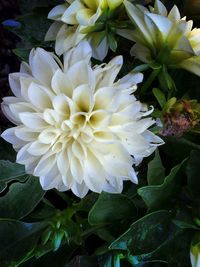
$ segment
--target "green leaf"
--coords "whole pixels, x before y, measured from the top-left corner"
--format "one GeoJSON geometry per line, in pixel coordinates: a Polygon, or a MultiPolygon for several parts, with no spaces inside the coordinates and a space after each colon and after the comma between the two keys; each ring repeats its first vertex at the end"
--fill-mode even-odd
{"type": "Polygon", "coordinates": [[[164,141],[165,141],[165,145],[161,147],[161,150],[165,153],[168,158],[168,160],[174,160],[172,161],[178,163],[183,160],[187,157],[189,157],[191,151],[194,150],[199,150],[200,152],[200,145],[189,140],[183,137],[179,138],[175,137],[163,137],[164,141]]]}
{"type": "Polygon", "coordinates": [[[162,211],[157,211],[149,214],[145,216],[133,223],[127,231],[111,244],[110,248],[112,249],[127,250],[134,254],[134,255],[151,252],[155,249],[165,241],[168,235],[169,231],[169,227],[171,216],[171,212],[164,210],[160,210],[162,211]]]}
{"type": "Polygon", "coordinates": [[[188,179],[188,185],[191,192],[193,198],[199,201],[200,201],[200,179],[198,179],[199,175],[200,167],[200,151],[196,150],[192,150],[190,155],[187,166],[186,171],[188,179]]]}
{"type": "Polygon", "coordinates": [[[16,48],[12,50],[15,55],[18,56],[19,59],[23,61],[28,62],[30,51],[30,49],[18,48],[16,48]]]}
{"type": "Polygon", "coordinates": [[[107,34],[107,38],[110,49],[114,52],[116,52],[117,46],[117,42],[113,33],[112,32],[108,32],[107,34]]]}
{"type": "Polygon", "coordinates": [[[164,93],[158,88],[153,88],[153,93],[159,104],[161,108],[163,108],[166,102],[166,99],[164,93]]]}
{"type": "Polygon", "coordinates": [[[149,209],[152,210],[158,209],[162,207],[162,208],[171,203],[171,199],[174,194],[180,189],[180,181],[182,178],[182,168],[186,161],[185,159],[181,164],[178,165],[173,168],[172,169],[169,175],[165,177],[163,184],[160,185],[156,185],[146,186],[138,189],[138,193],[143,199],[149,209]]]}
{"type": "Polygon", "coordinates": [[[121,236],[111,244],[110,248],[118,250],[126,250],[126,254],[128,252],[128,257],[129,261],[135,266],[141,267],[144,266],[154,266],[150,264],[150,262],[154,263],[158,267],[163,266],[186,267],[190,266],[189,252],[191,239],[191,230],[183,230],[178,227],[171,221],[173,214],[168,211],[160,210],[147,215],[132,224],[130,228],[121,236]]]}
{"type": "Polygon", "coordinates": [[[88,218],[90,225],[107,224],[112,223],[122,219],[134,217],[136,213],[136,209],[132,201],[126,196],[122,194],[111,194],[103,192],[99,197],[97,201],[94,205],[89,213],[89,217],[88,218]]]}
{"type": "Polygon", "coordinates": [[[31,212],[34,208],[39,202],[41,200],[45,193],[42,189],[40,184],[38,178],[31,176],[27,175],[25,176],[26,182],[22,183],[17,182],[10,185],[9,190],[6,194],[1,197],[0,198],[0,214],[2,218],[11,218],[18,219],[22,218],[31,212]]]}
{"type": "Polygon", "coordinates": [[[63,4],[63,1],[61,0],[33,0],[27,3],[27,0],[19,0],[19,5],[22,12],[23,13],[29,12],[34,9],[38,7],[48,7],[52,5],[52,6],[60,4],[63,4]]]}
{"type": "Polygon", "coordinates": [[[165,168],[164,168],[159,154],[159,150],[157,149],[155,152],[155,156],[153,160],[149,162],[148,167],[147,178],[149,186],[150,185],[158,185],[163,183],[165,175],[165,168]]]}
{"type": "Polygon", "coordinates": [[[39,223],[26,223],[13,220],[4,219],[0,219],[0,258],[1,266],[6,267],[17,267],[19,262],[22,262],[26,260],[27,256],[31,256],[33,250],[40,237],[41,230],[47,225],[43,222],[39,223]]]}
{"type": "Polygon", "coordinates": [[[11,181],[20,181],[22,182],[26,180],[27,178],[25,174],[24,166],[21,165],[16,163],[13,163],[7,160],[0,160],[0,171],[1,169],[0,176],[0,193],[6,188],[8,183],[11,181]]]}
{"type": "Polygon", "coordinates": [[[0,136],[0,160],[7,160],[12,161],[14,162],[16,158],[16,153],[12,147],[12,145],[7,142],[2,138],[0,136]]]}

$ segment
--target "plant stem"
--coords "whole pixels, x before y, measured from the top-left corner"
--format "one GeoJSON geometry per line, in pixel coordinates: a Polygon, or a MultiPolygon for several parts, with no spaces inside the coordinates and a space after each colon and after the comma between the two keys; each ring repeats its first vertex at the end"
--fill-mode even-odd
{"type": "Polygon", "coordinates": [[[160,71],[160,67],[159,69],[154,69],[146,81],[141,88],[140,91],[142,94],[146,92],[146,91],[151,85],[155,79],[158,75],[160,71]]]}

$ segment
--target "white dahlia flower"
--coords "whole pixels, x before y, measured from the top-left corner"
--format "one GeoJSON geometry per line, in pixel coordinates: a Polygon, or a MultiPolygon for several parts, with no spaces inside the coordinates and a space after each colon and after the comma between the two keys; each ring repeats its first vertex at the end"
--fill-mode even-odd
{"type": "Polygon", "coordinates": [[[130,1],[124,0],[124,4],[126,8],[127,12],[135,27],[134,31],[132,33],[132,38],[136,43],[131,50],[131,54],[138,58],[145,63],[151,63],[155,62],[166,65],[172,68],[182,68],[194,73],[200,77],[200,28],[193,28],[193,20],[186,21],[186,17],[182,18],[176,5],[168,12],[165,6],[159,0],[155,0],[155,4],[154,7],[145,8],[144,6],[138,5],[133,5],[130,1]]]}
{"type": "Polygon", "coordinates": [[[17,153],[17,162],[25,165],[27,173],[39,176],[41,184],[44,190],[55,188],[61,191],[71,189],[76,196],[83,197],[90,190],[97,192],[105,191],[110,192],[121,192],[123,188],[123,180],[130,180],[137,184],[137,178],[132,165],[140,163],[143,158],[150,155],[163,141],[147,129],[155,122],[150,118],[142,118],[151,112],[131,94],[137,88],[136,84],[142,81],[142,74],[129,74],[115,82],[122,64],[122,56],[115,57],[107,64],[91,67],[90,59],[92,52],[88,42],[83,42],[64,55],[64,62],[63,66],[56,56],[40,48],[30,51],[29,65],[22,62],[20,73],[11,73],[9,77],[10,86],[15,96],[4,97],[2,105],[2,109],[7,118],[18,126],[6,130],[2,133],[2,137],[12,144],[17,153]]]}
{"type": "Polygon", "coordinates": [[[130,38],[129,30],[125,29],[124,22],[125,24],[124,18],[125,10],[123,4],[123,0],[73,0],[75,1],[67,0],[65,4],[58,5],[53,8],[48,15],[48,18],[55,21],[51,26],[48,31],[45,38],[46,41],[55,41],[55,50],[58,55],[60,55],[72,48],[84,39],[87,39],[91,46],[93,51],[93,57],[100,60],[103,60],[107,54],[109,48],[114,51],[115,51],[117,47],[116,34],[120,35],[126,38],[130,38]]]}

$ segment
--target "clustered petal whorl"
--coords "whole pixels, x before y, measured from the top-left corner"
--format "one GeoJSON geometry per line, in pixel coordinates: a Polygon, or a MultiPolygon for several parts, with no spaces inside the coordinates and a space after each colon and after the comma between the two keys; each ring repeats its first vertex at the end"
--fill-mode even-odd
{"type": "Polygon", "coordinates": [[[92,52],[88,42],[83,42],[64,55],[64,61],[63,65],[56,56],[40,48],[32,50],[30,54],[29,64],[22,63],[20,72],[11,74],[9,78],[11,88],[15,96],[3,98],[2,108],[7,117],[17,126],[3,132],[2,137],[12,144],[17,153],[17,162],[25,165],[26,171],[40,177],[40,183],[45,190],[56,188],[61,191],[70,189],[78,196],[83,197],[90,190],[97,192],[105,191],[110,192],[121,192],[123,187],[123,180],[131,180],[137,184],[137,178],[132,165],[140,163],[143,158],[150,155],[163,140],[147,130],[155,122],[150,118],[142,118],[150,113],[145,106],[138,101],[132,94],[137,88],[136,84],[142,81],[142,74],[129,74],[121,79],[115,81],[122,64],[122,56],[115,57],[107,64],[92,67],[90,61],[92,52]]]}

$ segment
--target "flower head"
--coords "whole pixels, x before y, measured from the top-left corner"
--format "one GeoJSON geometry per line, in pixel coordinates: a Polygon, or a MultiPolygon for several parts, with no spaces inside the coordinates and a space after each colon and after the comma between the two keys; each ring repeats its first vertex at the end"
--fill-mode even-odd
{"type": "Polygon", "coordinates": [[[186,21],[186,18],[181,18],[178,8],[175,5],[168,14],[166,7],[158,0],[155,1],[155,6],[148,9],[139,5],[132,5],[129,1],[125,0],[124,4],[129,15],[136,28],[132,35],[132,37],[136,43],[133,47],[131,53],[145,63],[151,63],[155,62],[166,65],[173,68],[182,68],[192,72],[200,76],[200,29],[194,28],[192,31],[193,21],[186,21]]]}
{"type": "Polygon", "coordinates": [[[51,26],[48,31],[45,38],[47,40],[56,40],[55,49],[57,54],[60,55],[71,48],[78,44],[81,40],[86,39],[92,47],[93,53],[93,57],[97,59],[103,60],[107,54],[109,48],[115,51],[117,47],[117,42],[115,37],[116,33],[126,37],[128,29],[124,29],[124,22],[120,18],[120,14],[123,13],[121,9],[123,0],[76,0],[74,1],[68,1],[69,3],[62,4],[55,7],[50,11],[48,18],[56,21],[51,26]]]}
{"type": "Polygon", "coordinates": [[[31,51],[29,60],[29,64],[22,63],[20,72],[11,74],[9,78],[11,88],[16,97],[4,97],[2,105],[2,110],[6,115],[16,126],[3,132],[2,137],[13,145],[14,149],[18,151],[17,156],[17,162],[25,165],[26,171],[40,177],[40,183],[45,190],[56,188],[61,191],[71,189],[78,196],[83,197],[90,190],[97,192],[105,191],[110,192],[121,192],[123,187],[123,180],[131,180],[137,184],[137,178],[132,165],[140,163],[143,158],[150,155],[162,141],[147,129],[155,122],[150,118],[142,118],[151,112],[131,94],[137,89],[136,84],[142,81],[142,74],[129,74],[119,80],[115,81],[122,64],[122,56],[115,57],[107,64],[91,67],[90,60],[92,52],[88,42],[83,42],[64,55],[64,62],[63,66],[56,56],[40,48],[31,51]]]}

